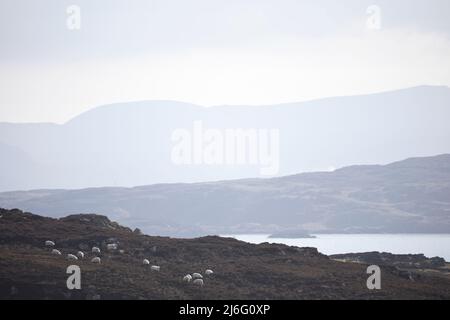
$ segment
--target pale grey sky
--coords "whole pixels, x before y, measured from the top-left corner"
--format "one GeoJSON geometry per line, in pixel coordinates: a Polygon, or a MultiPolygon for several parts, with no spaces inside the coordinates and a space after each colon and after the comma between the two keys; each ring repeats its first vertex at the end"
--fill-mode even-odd
{"type": "Polygon", "coordinates": [[[419,85],[450,85],[450,2],[446,0],[386,0],[382,1],[348,0],[339,1],[329,0],[310,1],[292,0],[140,0],[124,1],[100,0],[1,0],[0,8],[0,121],[21,122],[64,122],[76,115],[97,105],[135,100],[168,99],[190,102],[207,106],[221,104],[266,104],[297,101],[340,95],[364,94],[419,85]],[[69,5],[77,5],[81,10],[81,30],[69,30],[66,24],[68,16],[66,10],[69,5]],[[373,4],[381,9],[381,29],[368,28],[367,21],[372,16],[365,11],[373,4]]]}

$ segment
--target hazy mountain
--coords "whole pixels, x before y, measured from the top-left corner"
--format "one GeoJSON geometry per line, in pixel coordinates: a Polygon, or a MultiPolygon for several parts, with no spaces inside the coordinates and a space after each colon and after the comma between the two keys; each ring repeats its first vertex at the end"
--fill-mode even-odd
{"type": "Polygon", "coordinates": [[[76,190],[43,190],[0,193],[0,207],[21,209],[55,217],[78,213],[100,213],[127,225],[140,228],[150,234],[183,236],[207,234],[273,232],[285,230],[303,230],[310,232],[388,232],[396,233],[435,232],[450,233],[450,155],[441,155],[436,157],[414,158],[386,165],[351,166],[331,172],[308,173],[269,179],[253,179],[187,184],[161,184],[131,188],[96,188],[76,190]]]}
{"type": "MultiPolygon", "coordinates": [[[[192,182],[259,177],[261,165],[229,166],[205,165],[175,165],[170,158],[175,143],[170,140],[175,129],[193,130],[194,121],[201,121],[204,127],[223,131],[228,128],[255,129],[278,129],[280,136],[279,165],[279,176],[309,171],[320,171],[354,164],[387,163],[400,159],[450,152],[450,87],[416,87],[409,89],[370,95],[332,98],[308,102],[266,106],[219,106],[207,108],[189,104],[167,101],[153,101],[117,104],[99,107],[85,113],[62,125],[46,124],[20,124],[0,123],[0,143],[19,150],[22,155],[17,155],[18,161],[2,163],[0,175],[10,177],[0,180],[0,191],[45,188],[77,188],[111,186],[133,186],[157,183],[192,182]],[[31,163],[40,167],[35,170],[31,163]]],[[[0,158],[4,159],[11,156],[9,149],[0,148],[0,158]]]]}
{"type": "Polygon", "coordinates": [[[17,189],[21,188],[26,189],[31,188],[36,185],[28,184],[32,181],[37,182],[45,177],[39,175],[44,171],[42,167],[32,160],[29,155],[20,149],[6,144],[0,143],[1,166],[0,173],[0,185],[2,188],[17,189]]]}

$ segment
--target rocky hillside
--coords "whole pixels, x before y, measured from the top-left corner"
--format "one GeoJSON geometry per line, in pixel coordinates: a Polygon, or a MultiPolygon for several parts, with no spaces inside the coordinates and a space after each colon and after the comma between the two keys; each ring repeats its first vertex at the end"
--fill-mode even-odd
{"type": "Polygon", "coordinates": [[[209,237],[194,239],[176,239],[147,236],[120,225],[103,216],[93,215],[76,215],[58,219],[47,218],[16,210],[6,210],[0,209],[0,299],[30,298],[35,299],[394,299],[450,299],[450,279],[427,274],[412,278],[400,272],[398,268],[390,266],[382,267],[382,290],[371,291],[366,288],[366,264],[335,261],[311,248],[300,248],[274,244],[254,245],[227,238],[209,237]],[[82,274],[82,290],[69,291],[66,287],[66,267],[71,264],[79,264],[82,274]],[[202,287],[182,281],[183,276],[196,272],[203,273],[205,283],[202,287]],[[91,262],[93,255],[89,250],[94,246],[100,246],[102,263],[98,265],[91,262]],[[66,261],[66,255],[80,250],[86,252],[86,258],[76,261],[66,261]],[[62,252],[62,256],[52,255],[44,243],[47,239],[56,242],[55,248],[62,252]],[[142,265],[143,259],[148,259],[151,265],[160,265],[160,272],[151,271],[149,266],[142,265]],[[107,251],[107,243],[118,244],[117,250],[107,251]],[[205,269],[212,269],[215,274],[208,276],[204,274],[205,269]]]}
{"type": "MultiPolygon", "coordinates": [[[[404,269],[427,269],[440,270],[438,269],[447,270],[447,263],[443,258],[437,257],[428,258],[421,254],[394,254],[383,252],[366,252],[364,253],[352,253],[331,255],[330,258],[345,261],[358,263],[382,265],[395,266],[404,269]]],[[[450,270],[446,271],[450,273],[450,270]]]]}
{"type": "Polygon", "coordinates": [[[331,259],[348,263],[357,263],[367,265],[389,266],[395,268],[398,272],[398,274],[409,278],[414,281],[425,275],[431,275],[438,277],[442,277],[446,279],[450,279],[450,264],[440,257],[427,258],[422,254],[394,254],[383,252],[367,252],[363,253],[358,253],[338,254],[329,256],[331,259]]]}

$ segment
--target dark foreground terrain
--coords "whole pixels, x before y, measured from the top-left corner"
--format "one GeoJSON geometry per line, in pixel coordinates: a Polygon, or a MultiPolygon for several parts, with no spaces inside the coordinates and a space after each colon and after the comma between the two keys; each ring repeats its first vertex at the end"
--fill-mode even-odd
{"type": "Polygon", "coordinates": [[[301,248],[270,244],[254,245],[227,238],[209,237],[194,239],[174,239],[142,235],[139,231],[123,227],[103,216],[95,215],[77,215],[59,219],[46,218],[17,210],[0,210],[0,299],[218,299],[450,299],[450,278],[445,271],[433,273],[410,273],[391,265],[382,266],[382,289],[373,291],[366,289],[366,264],[362,263],[336,261],[319,253],[313,248],[301,248]],[[66,286],[66,268],[73,263],[79,265],[82,273],[82,289],[69,291],[66,286]],[[214,275],[205,276],[203,287],[181,281],[184,275],[195,272],[204,273],[205,269],[213,269],[214,275]],[[100,266],[90,262],[94,254],[89,252],[93,245],[102,249],[100,266]],[[81,261],[67,261],[66,256],[70,253],[75,254],[79,250],[85,251],[86,257],[81,261]],[[62,252],[61,256],[50,255],[51,249],[44,247],[45,240],[53,240],[56,244],[55,248],[62,252]],[[144,258],[161,267],[160,272],[151,271],[150,267],[142,264],[144,258]],[[107,243],[118,243],[118,250],[107,251],[107,243]]]}

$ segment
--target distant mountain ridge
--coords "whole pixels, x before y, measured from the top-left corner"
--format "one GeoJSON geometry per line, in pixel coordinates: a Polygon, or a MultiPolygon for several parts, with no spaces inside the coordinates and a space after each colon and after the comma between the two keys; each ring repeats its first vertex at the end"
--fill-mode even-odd
{"type": "Polygon", "coordinates": [[[97,213],[104,214],[120,223],[139,228],[150,234],[176,236],[180,237],[216,234],[245,233],[269,233],[304,230],[310,233],[450,233],[450,153],[433,157],[413,158],[386,165],[351,166],[331,172],[308,173],[268,179],[247,179],[189,184],[160,184],[130,188],[95,188],[75,190],[38,190],[0,193],[0,207],[20,209],[57,217],[80,213],[97,213]]]}
{"type": "Polygon", "coordinates": [[[368,95],[330,98],[306,102],[264,106],[220,106],[207,108],[185,103],[170,101],[150,101],[122,103],[98,107],[84,113],[62,125],[48,124],[22,124],[0,123],[0,158],[9,160],[0,167],[0,191],[40,189],[45,188],[78,188],[112,186],[130,186],[166,183],[214,181],[256,177],[260,176],[260,167],[253,165],[224,166],[210,165],[175,165],[170,157],[173,145],[171,137],[174,130],[183,129],[192,130],[194,121],[201,121],[205,127],[220,130],[229,128],[256,129],[278,129],[280,134],[279,170],[278,176],[337,168],[355,164],[386,163],[415,156],[450,153],[450,87],[423,86],[407,89],[368,95]]]}

